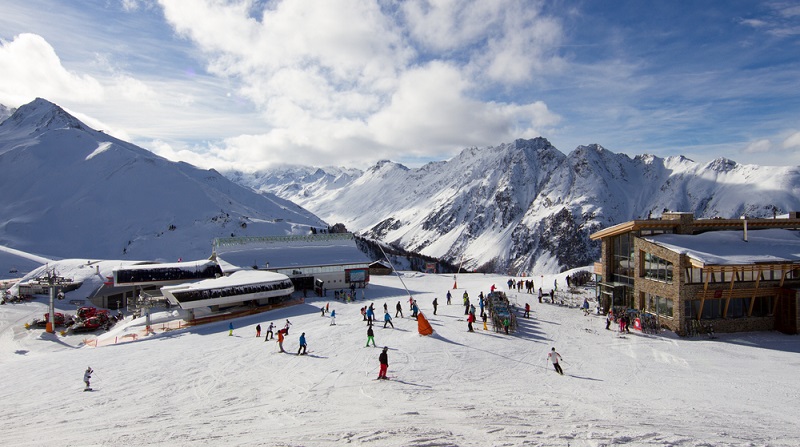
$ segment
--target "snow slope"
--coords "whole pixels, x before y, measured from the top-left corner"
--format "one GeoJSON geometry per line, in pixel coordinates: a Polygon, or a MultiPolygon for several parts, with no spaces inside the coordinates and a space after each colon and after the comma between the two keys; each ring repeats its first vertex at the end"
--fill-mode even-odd
{"type": "Polygon", "coordinates": [[[170,261],[209,257],[214,237],[310,234],[310,227],[323,228],[327,225],[311,213],[288,201],[268,193],[260,194],[230,181],[213,170],[203,170],[187,164],[171,162],[139,147],[90,128],[57,106],[43,99],[38,99],[17,109],[12,116],[0,123],[0,164],[3,170],[0,176],[0,245],[32,253],[41,253],[57,257],[153,259],[170,261]]]}
{"type": "MultiPolygon", "coordinates": [[[[349,444],[387,447],[398,446],[796,446],[800,431],[795,416],[800,390],[795,384],[800,355],[797,337],[775,333],[722,334],[718,339],[681,339],[669,334],[654,336],[635,333],[622,338],[605,329],[602,317],[584,316],[581,310],[538,303],[530,294],[511,292],[513,303],[532,302],[532,319],[521,321],[519,333],[508,335],[487,331],[467,332],[460,295],[466,290],[474,297],[494,284],[505,290],[506,277],[477,274],[458,274],[456,291],[453,276],[406,273],[402,277],[436,331],[432,337],[418,336],[415,321],[408,318],[405,290],[397,276],[375,277],[364,292],[367,299],[345,305],[332,299],[310,298],[304,305],[234,320],[234,336],[228,336],[228,321],[156,334],[138,341],[95,348],[81,345],[84,336],[52,337],[20,327],[26,319],[45,310],[44,302],[0,306],[0,399],[4,404],[2,438],[5,445],[34,446],[49,440],[63,445],[188,446],[324,446],[349,444]],[[392,312],[397,301],[404,302],[405,319],[395,318],[395,329],[375,328],[378,346],[389,346],[390,381],[376,381],[380,348],[365,348],[366,328],[358,308],[373,302],[381,315],[384,302],[392,312]],[[305,357],[278,353],[276,343],[255,338],[255,325],[282,324],[287,317],[293,324],[285,346],[296,353],[298,336],[305,331],[311,354],[305,357]],[[561,353],[566,376],[555,375],[545,357],[552,346],[561,353]],[[82,375],[88,364],[95,370],[92,393],[83,392],[82,375]],[[329,303],[337,312],[336,326],[320,315],[319,307],[329,303]],[[454,291],[453,305],[444,305],[446,290],[454,291]],[[432,315],[431,300],[438,296],[439,315],[432,315]]],[[[536,286],[553,283],[555,276],[535,276],[536,286]]]]}

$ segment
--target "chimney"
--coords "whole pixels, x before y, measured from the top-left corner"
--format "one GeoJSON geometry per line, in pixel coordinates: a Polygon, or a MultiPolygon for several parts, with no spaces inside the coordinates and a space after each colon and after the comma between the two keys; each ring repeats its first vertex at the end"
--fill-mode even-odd
{"type": "Polygon", "coordinates": [[[747,219],[745,215],[741,216],[741,218],[743,221],[743,240],[746,242],[748,242],[747,230],[747,219]]]}

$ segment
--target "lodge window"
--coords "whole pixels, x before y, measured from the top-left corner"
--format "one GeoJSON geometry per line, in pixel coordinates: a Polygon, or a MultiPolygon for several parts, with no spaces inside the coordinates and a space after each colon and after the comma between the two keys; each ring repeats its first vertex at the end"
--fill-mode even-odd
{"type": "Polygon", "coordinates": [[[633,284],[634,268],[633,236],[630,232],[612,238],[613,256],[614,262],[612,276],[612,281],[626,284],[633,284]]]}
{"type": "Polygon", "coordinates": [[[646,296],[646,311],[655,314],[666,317],[673,317],[673,300],[671,299],[647,293],[646,296]]]}
{"type": "Polygon", "coordinates": [[[648,253],[644,253],[643,258],[643,276],[649,279],[670,283],[673,281],[673,263],[648,253]]]}

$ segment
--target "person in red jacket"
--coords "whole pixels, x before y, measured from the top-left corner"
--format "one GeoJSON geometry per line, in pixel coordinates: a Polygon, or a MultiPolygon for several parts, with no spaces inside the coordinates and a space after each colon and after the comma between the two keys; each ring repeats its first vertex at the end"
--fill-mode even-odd
{"type": "Polygon", "coordinates": [[[474,313],[469,313],[468,316],[467,320],[468,322],[468,330],[469,332],[473,332],[473,322],[475,321],[475,317],[474,313]]]}

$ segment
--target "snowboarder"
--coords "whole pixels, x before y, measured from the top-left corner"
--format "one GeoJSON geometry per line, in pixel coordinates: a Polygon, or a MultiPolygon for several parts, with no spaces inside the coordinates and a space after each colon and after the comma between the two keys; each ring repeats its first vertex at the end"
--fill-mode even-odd
{"type": "Polygon", "coordinates": [[[260,324],[257,324],[256,329],[256,337],[259,338],[260,338],[261,331],[261,327],[260,324]]]}
{"type": "Polygon", "coordinates": [[[297,356],[298,355],[303,355],[307,354],[306,350],[307,346],[306,342],[305,333],[303,332],[300,337],[299,340],[299,347],[297,356]]]}
{"type": "Polygon", "coordinates": [[[331,321],[330,325],[336,325],[335,320],[336,316],[335,309],[331,311],[330,315],[331,321]]]}
{"type": "Polygon", "coordinates": [[[548,355],[549,360],[551,361],[556,371],[557,372],[562,375],[564,374],[562,369],[559,364],[559,360],[561,360],[561,358],[560,354],[556,352],[555,348],[553,347],[548,355]]]}
{"type": "Polygon", "coordinates": [[[279,330],[278,333],[277,342],[279,346],[280,350],[280,352],[286,352],[283,347],[284,336],[284,332],[283,330],[279,330]]]}
{"type": "Polygon", "coordinates": [[[274,322],[273,324],[272,321],[268,327],[265,337],[265,341],[269,340],[271,338],[275,339],[274,338],[273,330],[274,326],[274,322]]]}
{"type": "Polygon", "coordinates": [[[399,316],[397,315],[399,314],[401,319],[403,316],[402,307],[400,301],[398,301],[396,307],[396,313],[395,317],[399,316]]]}
{"type": "Polygon", "coordinates": [[[233,334],[233,328],[234,330],[233,324],[231,321],[229,324],[229,336],[232,336],[233,334]]]}
{"type": "Polygon", "coordinates": [[[369,324],[367,331],[367,342],[365,347],[369,347],[370,341],[372,342],[373,347],[376,347],[374,339],[374,334],[373,327],[369,324]]]}
{"type": "Polygon", "coordinates": [[[386,375],[388,368],[388,356],[387,352],[389,347],[384,347],[380,355],[379,354],[380,369],[378,379],[389,379],[386,375]]]}
{"type": "Polygon", "coordinates": [[[433,303],[432,302],[434,311],[433,314],[435,315],[437,314],[437,310],[438,304],[437,298],[434,298],[433,303]]]}
{"type": "Polygon", "coordinates": [[[384,316],[384,327],[385,329],[387,324],[388,324],[393,328],[392,318],[388,312],[386,312],[384,316]]]}
{"type": "Polygon", "coordinates": [[[84,391],[90,391],[93,389],[90,387],[90,383],[91,375],[93,371],[91,367],[87,367],[87,368],[84,374],[83,380],[85,384],[85,388],[84,391]]]}

